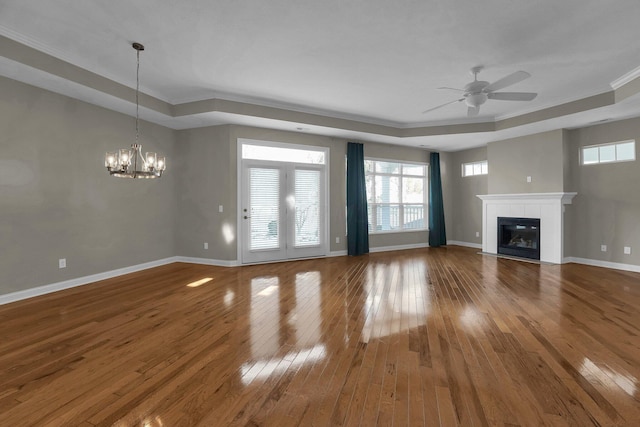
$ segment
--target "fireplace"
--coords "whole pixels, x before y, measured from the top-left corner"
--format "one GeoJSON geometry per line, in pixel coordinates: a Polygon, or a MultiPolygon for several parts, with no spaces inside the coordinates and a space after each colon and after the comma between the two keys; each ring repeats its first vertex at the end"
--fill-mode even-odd
{"type": "Polygon", "coordinates": [[[564,212],[565,206],[570,204],[576,193],[559,193],[494,194],[478,195],[482,202],[482,249],[484,253],[493,254],[498,254],[498,246],[497,217],[523,218],[539,218],[543,227],[539,229],[539,260],[548,263],[561,264],[563,260],[564,212]]]}
{"type": "Polygon", "coordinates": [[[525,258],[540,260],[540,219],[528,218],[498,217],[497,220],[498,244],[497,253],[501,254],[525,258]]]}

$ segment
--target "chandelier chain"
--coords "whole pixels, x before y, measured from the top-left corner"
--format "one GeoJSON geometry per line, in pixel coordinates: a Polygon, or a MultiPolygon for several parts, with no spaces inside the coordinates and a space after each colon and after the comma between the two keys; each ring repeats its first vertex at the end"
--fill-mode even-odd
{"type": "Polygon", "coordinates": [[[137,59],[136,82],[136,141],[135,139],[137,145],[138,144],[139,132],[139,81],[140,55],[140,51],[136,49],[137,55],[137,59]]]}

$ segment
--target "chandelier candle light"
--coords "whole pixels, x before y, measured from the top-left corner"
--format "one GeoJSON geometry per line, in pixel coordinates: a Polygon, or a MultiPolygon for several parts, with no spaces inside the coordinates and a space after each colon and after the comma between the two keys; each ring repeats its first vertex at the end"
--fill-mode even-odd
{"type": "Polygon", "coordinates": [[[166,161],[165,157],[160,157],[154,152],[146,152],[144,157],[142,154],[142,146],[138,143],[139,129],[139,67],[140,63],[139,59],[140,51],[144,50],[144,46],[139,43],[133,43],[132,47],[136,50],[137,56],[136,87],[136,135],[135,142],[130,149],[120,149],[114,152],[107,152],[105,156],[105,167],[112,176],[124,178],[153,179],[161,176],[166,167],[166,161]]]}

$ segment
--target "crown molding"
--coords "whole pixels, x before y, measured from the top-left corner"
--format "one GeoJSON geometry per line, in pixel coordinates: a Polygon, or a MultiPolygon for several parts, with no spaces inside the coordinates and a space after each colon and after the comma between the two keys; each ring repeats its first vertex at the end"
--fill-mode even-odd
{"type": "Polygon", "coordinates": [[[610,83],[610,85],[614,90],[618,90],[619,88],[632,81],[639,77],[640,77],[640,65],[638,67],[625,74],[617,79],[610,83]]]}
{"type": "MultiPolygon", "coordinates": [[[[66,51],[54,48],[38,40],[34,39],[4,25],[0,25],[0,35],[33,49],[48,55],[52,57],[88,71],[129,88],[135,88],[135,80],[134,83],[123,80],[118,77],[103,70],[99,70],[82,56],[73,55],[66,51]]],[[[141,92],[163,101],[169,103],[168,99],[164,95],[141,84],[141,92]]]]}

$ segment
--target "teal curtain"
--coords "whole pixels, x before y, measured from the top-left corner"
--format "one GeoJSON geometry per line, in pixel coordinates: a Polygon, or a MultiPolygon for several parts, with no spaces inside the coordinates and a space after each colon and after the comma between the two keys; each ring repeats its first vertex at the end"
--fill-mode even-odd
{"type": "Polygon", "coordinates": [[[429,247],[437,247],[442,245],[446,245],[446,236],[444,212],[440,168],[439,153],[430,153],[430,162],[429,167],[430,171],[429,188],[429,247]]]}
{"type": "Polygon", "coordinates": [[[348,255],[361,255],[369,252],[368,217],[367,207],[366,186],[364,167],[363,144],[349,142],[347,146],[347,233],[348,255]]]}

